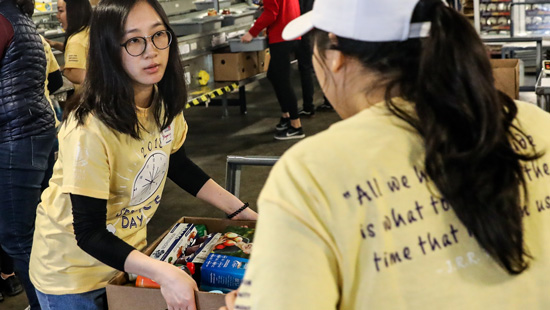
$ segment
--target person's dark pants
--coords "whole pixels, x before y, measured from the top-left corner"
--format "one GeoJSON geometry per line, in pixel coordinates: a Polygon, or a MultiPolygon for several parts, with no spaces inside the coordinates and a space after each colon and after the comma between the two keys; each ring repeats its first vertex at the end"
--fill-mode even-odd
{"type": "Polygon", "coordinates": [[[36,213],[41,187],[55,135],[55,128],[41,134],[13,141],[0,143],[0,187],[2,191],[0,198],[0,244],[6,253],[13,258],[15,271],[24,287],[32,310],[40,309],[34,288],[29,278],[29,263],[33,237],[36,213]]]}
{"type": "Polygon", "coordinates": [[[299,41],[287,41],[273,44],[269,44],[270,54],[271,57],[268,69],[267,76],[272,85],[281,108],[282,113],[289,113],[292,120],[299,118],[298,114],[297,99],[290,80],[291,64],[290,65],[291,55],[294,51],[299,41]]]}
{"type": "Polygon", "coordinates": [[[312,53],[312,49],[310,35],[306,33],[299,42],[298,47],[296,50],[296,57],[298,61],[298,66],[300,74],[301,83],[302,89],[303,105],[303,109],[309,112],[314,111],[313,97],[314,95],[313,72],[312,53]]]}
{"type": "Polygon", "coordinates": [[[0,272],[4,274],[9,275],[13,273],[14,271],[14,266],[13,259],[3,250],[1,246],[0,247],[0,272]]]}

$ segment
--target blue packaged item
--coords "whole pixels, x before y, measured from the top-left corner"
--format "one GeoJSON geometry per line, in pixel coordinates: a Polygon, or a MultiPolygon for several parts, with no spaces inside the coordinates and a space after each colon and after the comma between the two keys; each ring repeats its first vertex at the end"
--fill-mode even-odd
{"type": "Polygon", "coordinates": [[[214,290],[219,290],[225,293],[237,289],[240,285],[244,276],[247,265],[249,260],[244,258],[215,254],[210,254],[204,263],[201,268],[201,290],[205,290],[209,291],[214,290]]]}

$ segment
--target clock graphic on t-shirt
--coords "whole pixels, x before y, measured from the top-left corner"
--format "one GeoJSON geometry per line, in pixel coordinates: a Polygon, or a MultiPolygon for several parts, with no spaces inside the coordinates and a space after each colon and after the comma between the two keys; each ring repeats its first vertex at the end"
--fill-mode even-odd
{"type": "Polygon", "coordinates": [[[168,156],[163,151],[156,151],[150,154],[140,171],[138,173],[133,183],[131,199],[129,205],[132,206],[138,205],[144,202],[152,196],[160,186],[167,172],[168,166],[168,156]]]}

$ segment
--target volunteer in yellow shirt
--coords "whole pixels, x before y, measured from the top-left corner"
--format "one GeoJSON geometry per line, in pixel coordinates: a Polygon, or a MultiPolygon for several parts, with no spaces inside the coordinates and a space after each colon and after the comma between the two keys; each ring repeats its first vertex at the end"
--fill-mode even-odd
{"type": "Polygon", "coordinates": [[[312,11],[291,22],[282,34],[288,40],[313,30],[315,72],[325,94],[343,120],[327,130],[292,147],[274,167],[258,200],[260,218],[256,230],[251,258],[240,290],[227,297],[229,309],[435,309],[547,309],[550,304],[550,229],[550,115],[534,105],[513,100],[495,89],[490,64],[484,45],[467,19],[440,0],[341,0],[316,0],[312,11]]]}
{"type": "Polygon", "coordinates": [[[102,0],[93,16],[90,31],[90,49],[91,61],[98,65],[90,67],[81,90],[74,98],[59,132],[59,155],[49,187],[44,191],[37,209],[36,224],[30,267],[30,277],[37,290],[42,309],[105,309],[105,286],[118,269],[150,278],[158,282],[169,307],[194,309],[195,280],[173,265],[150,258],[139,251],[146,246],[147,224],[159,207],[167,177],[192,194],[229,214],[240,210],[234,219],[255,219],[258,215],[248,208],[243,208],[244,203],[217,184],[187,158],[183,147],[188,129],[182,113],[187,99],[183,70],[174,34],[159,3],[155,1],[132,1],[102,0]]]}
{"type": "Polygon", "coordinates": [[[86,73],[86,62],[89,45],[89,28],[85,28],[85,29],[69,37],[65,46],[64,57],[64,68],[63,73],[74,85],[76,92],[80,87],[84,80],[86,73]]]}
{"type": "Polygon", "coordinates": [[[65,41],[63,45],[58,47],[54,46],[59,49],[64,49],[64,63],[63,74],[67,79],[73,83],[77,92],[84,80],[86,73],[86,64],[89,45],[89,28],[92,12],[92,8],[89,1],[71,0],[58,0],[58,10],[57,17],[62,26],[65,31],[65,41]]]}

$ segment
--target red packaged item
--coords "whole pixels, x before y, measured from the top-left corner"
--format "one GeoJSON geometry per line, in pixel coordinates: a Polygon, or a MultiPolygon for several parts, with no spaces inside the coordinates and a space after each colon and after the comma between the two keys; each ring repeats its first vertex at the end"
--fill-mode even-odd
{"type": "MultiPolygon", "coordinates": [[[[141,276],[137,276],[135,284],[136,287],[152,288],[156,288],[160,289],[160,285],[158,283],[151,279],[146,277],[141,276]]],[[[195,267],[194,263],[190,262],[189,262],[185,265],[176,266],[187,273],[192,276],[195,272],[195,267]]]]}

